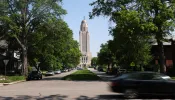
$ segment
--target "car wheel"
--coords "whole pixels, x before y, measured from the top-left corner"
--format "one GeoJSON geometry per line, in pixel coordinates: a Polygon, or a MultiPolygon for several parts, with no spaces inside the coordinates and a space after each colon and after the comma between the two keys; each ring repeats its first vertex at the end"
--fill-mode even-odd
{"type": "Polygon", "coordinates": [[[126,89],[124,92],[124,97],[128,99],[133,99],[138,97],[138,94],[136,90],[130,89],[126,89]]]}

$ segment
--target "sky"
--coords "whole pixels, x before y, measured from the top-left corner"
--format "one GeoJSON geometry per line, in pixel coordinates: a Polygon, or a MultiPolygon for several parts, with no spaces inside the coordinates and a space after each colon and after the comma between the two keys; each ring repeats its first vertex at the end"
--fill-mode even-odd
{"type": "Polygon", "coordinates": [[[74,36],[73,36],[75,40],[79,41],[79,34],[81,21],[84,19],[84,15],[88,25],[88,30],[90,34],[90,50],[92,54],[92,57],[96,57],[97,55],[97,51],[98,53],[100,49],[100,45],[103,43],[105,43],[109,40],[113,38],[109,35],[108,27],[109,29],[110,24],[107,18],[101,17],[96,17],[93,19],[89,19],[89,12],[91,12],[93,7],[89,5],[90,3],[94,1],[95,0],[63,0],[63,4],[62,5],[65,10],[67,10],[67,15],[64,16],[64,20],[66,21],[70,28],[73,32],[74,34],[74,36]]]}

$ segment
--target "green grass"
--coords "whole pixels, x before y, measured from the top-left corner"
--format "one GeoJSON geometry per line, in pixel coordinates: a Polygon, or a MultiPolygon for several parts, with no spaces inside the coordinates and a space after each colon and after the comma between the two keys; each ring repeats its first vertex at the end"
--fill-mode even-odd
{"type": "Polygon", "coordinates": [[[47,71],[41,71],[43,75],[45,75],[47,71]]]}
{"type": "Polygon", "coordinates": [[[6,80],[0,80],[0,83],[8,83],[18,81],[25,80],[25,76],[6,76],[6,80]]]}
{"type": "Polygon", "coordinates": [[[170,77],[174,80],[175,80],[175,77],[170,77]]]}
{"type": "Polygon", "coordinates": [[[73,73],[62,78],[64,80],[68,80],[79,81],[88,80],[86,81],[100,80],[100,77],[99,77],[95,74],[92,72],[88,70],[84,69],[85,70],[79,70],[73,73]]]}

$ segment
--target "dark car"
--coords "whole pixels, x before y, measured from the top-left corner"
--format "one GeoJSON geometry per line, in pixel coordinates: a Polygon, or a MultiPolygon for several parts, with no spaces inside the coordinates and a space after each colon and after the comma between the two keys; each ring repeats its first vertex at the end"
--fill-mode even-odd
{"type": "Polygon", "coordinates": [[[27,81],[36,79],[40,80],[38,79],[42,79],[42,73],[39,71],[33,71],[29,73],[27,79],[26,78],[27,81]]]}
{"type": "Polygon", "coordinates": [[[98,71],[103,72],[103,68],[102,67],[98,67],[98,71]]]}
{"type": "Polygon", "coordinates": [[[154,72],[133,72],[135,73],[130,73],[124,74],[111,80],[111,83],[110,88],[113,92],[122,93],[123,93],[124,97],[127,98],[136,98],[140,95],[146,94],[151,95],[175,95],[175,81],[171,80],[171,78],[169,76],[162,74],[154,72]]]}

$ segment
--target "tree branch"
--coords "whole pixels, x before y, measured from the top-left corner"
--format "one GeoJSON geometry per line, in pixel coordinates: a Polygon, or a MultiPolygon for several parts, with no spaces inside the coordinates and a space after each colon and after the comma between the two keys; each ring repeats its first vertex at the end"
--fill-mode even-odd
{"type": "Polygon", "coordinates": [[[22,48],[22,49],[26,49],[24,45],[22,43],[17,37],[18,36],[14,36],[17,41],[22,48]]]}

